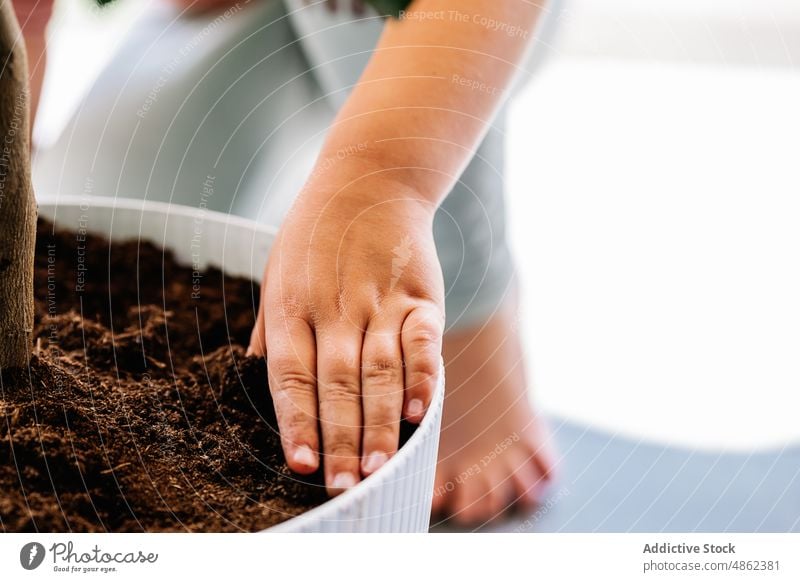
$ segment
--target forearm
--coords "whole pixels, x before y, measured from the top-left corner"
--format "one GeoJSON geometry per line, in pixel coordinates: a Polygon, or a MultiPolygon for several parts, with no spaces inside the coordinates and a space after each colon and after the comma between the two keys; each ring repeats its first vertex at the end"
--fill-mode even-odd
{"type": "Polygon", "coordinates": [[[540,7],[522,0],[417,0],[402,20],[389,22],[369,64],[360,81],[335,121],[319,160],[337,160],[324,171],[315,172],[310,181],[313,190],[349,188],[367,173],[369,183],[393,182],[406,195],[416,196],[436,206],[446,195],[471,158],[514,78],[531,42],[540,7]]]}

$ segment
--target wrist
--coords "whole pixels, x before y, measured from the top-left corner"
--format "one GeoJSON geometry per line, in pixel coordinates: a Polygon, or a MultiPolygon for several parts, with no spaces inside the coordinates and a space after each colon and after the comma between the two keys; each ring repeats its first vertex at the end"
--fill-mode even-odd
{"type": "Polygon", "coordinates": [[[362,212],[367,209],[378,207],[401,207],[418,216],[423,216],[432,221],[439,204],[438,198],[422,191],[418,186],[405,178],[403,172],[392,166],[365,154],[363,149],[322,153],[298,197],[297,204],[306,208],[344,210],[349,214],[362,212]]]}

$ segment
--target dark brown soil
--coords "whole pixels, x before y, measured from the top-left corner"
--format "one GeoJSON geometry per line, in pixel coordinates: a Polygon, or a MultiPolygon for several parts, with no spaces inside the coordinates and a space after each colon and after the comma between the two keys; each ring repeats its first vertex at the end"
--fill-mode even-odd
{"type": "Polygon", "coordinates": [[[113,244],[95,237],[82,242],[75,233],[53,232],[52,225],[40,223],[37,243],[35,355],[28,370],[2,372],[0,379],[0,529],[7,531],[258,531],[311,508],[327,499],[319,474],[303,478],[289,472],[281,453],[263,359],[244,356],[259,296],[257,286],[247,280],[225,277],[217,270],[207,270],[201,278],[199,299],[193,299],[193,269],[177,265],[171,255],[151,245],[137,242],[113,244]]]}

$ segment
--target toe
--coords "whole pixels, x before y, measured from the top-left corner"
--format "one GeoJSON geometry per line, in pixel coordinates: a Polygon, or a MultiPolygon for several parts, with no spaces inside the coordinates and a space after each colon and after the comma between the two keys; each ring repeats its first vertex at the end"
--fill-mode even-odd
{"type": "Polygon", "coordinates": [[[550,473],[545,471],[545,466],[540,460],[535,451],[528,449],[521,449],[510,457],[510,473],[518,505],[528,508],[536,506],[542,503],[550,477],[550,473]]]}
{"type": "Polygon", "coordinates": [[[436,474],[432,504],[432,514],[440,515],[445,512],[448,492],[448,481],[446,477],[443,468],[439,467],[436,474]]]}
{"type": "Polygon", "coordinates": [[[558,463],[553,435],[547,428],[547,421],[543,416],[537,415],[535,422],[534,433],[527,443],[527,450],[537,468],[538,472],[549,481],[554,481],[558,463]]]}
{"type": "Polygon", "coordinates": [[[470,527],[475,525],[479,522],[481,513],[485,511],[484,506],[486,503],[485,497],[482,498],[482,494],[486,492],[486,485],[478,476],[474,476],[456,484],[453,493],[452,516],[455,522],[464,527],[470,527]]]}
{"type": "Polygon", "coordinates": [[[533,462],[533,457],[527,457],[523,454],[518,454],[510,463],[510,477],[514,487],[515,498],[518,505],[528,508],[539,504],[537,486],[542,474],[540,473],[533,462]]]}
{"type": "Polygon", "coordinates": [[[486,494],[486,511],[482,517],[482,521],[489,521],[502,516],[511,505],[514,496],[513,483],[510,477],[509,469],[505,466],[499,466],[487,472],[487,482],[488,490],[486,494]]]}

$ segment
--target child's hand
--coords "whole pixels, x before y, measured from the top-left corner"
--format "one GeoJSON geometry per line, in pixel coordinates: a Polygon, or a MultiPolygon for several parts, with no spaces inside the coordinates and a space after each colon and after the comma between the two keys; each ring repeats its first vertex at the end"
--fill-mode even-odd
{"type": "Polygon", "coordinates": [[[267,355],[270,384],[289,467],[306,474],[318,469],[320,440],[325,458],[325,478],[329,491],[336,494],[377,469],[397,448],[400,413],[417,423],[422,417],[438,380],[444,317],[443,283],[432,235],[433,214],[472,157],[527,51],[539,11],[537,3],[484,0],[413,0],[413,9],[419,13],[457,11],[461,17],[444,19],[404,19],[388,21],[373,56],[330,129],[319,160],[333,160],[333,167],[320,163],[280,231],[267,266],[260,313],[251,342],[254,352],[267,355]],[[455,78],[493,88],[490,92],[473,91],[455,78]],[[369,145],[368,151],[348,152],[354,141],[369,145]]]}
{"type": "Polygon", "coordinates": [[[323,192],[310,187],[298,199],[275,240],[263,281],[261,306],[251,342],[253,353],[267,355],[270,386],[287,461],[292,470],[306,475],[319,467],[319,452],[323,452],[326,484],[330,493],[335,495],[378,469],[397,451],[401,416],[418,423],[425,414],[440,374],[444,314],[443,283],[432,234],[434,205],[394,184],[362,179],[343,190],[323,192]]]}

